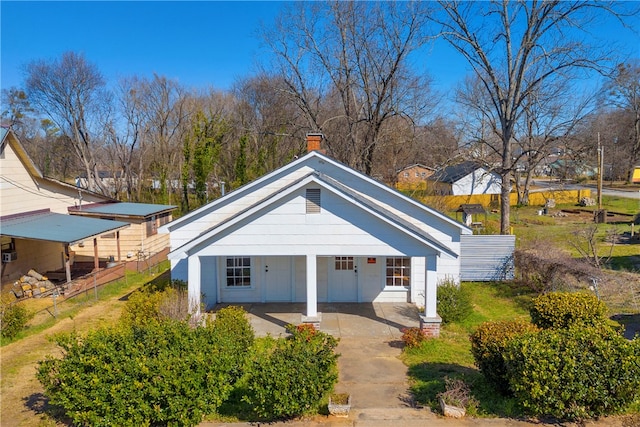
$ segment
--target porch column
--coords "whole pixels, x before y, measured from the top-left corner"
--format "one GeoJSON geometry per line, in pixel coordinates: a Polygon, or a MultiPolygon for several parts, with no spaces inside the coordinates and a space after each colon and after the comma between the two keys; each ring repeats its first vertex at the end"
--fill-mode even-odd
{"type": "Polygon", "coordinates": [[[317,310],[317,256],[314,254],[306,254],[306,313],[303,317],[303,322],[312,323],[319,323],[319,314],[317,310]]]}
{"type": "Polygon", "coordinates": [[[66,283],[71,282],[71,267],[69,245],[65,243],[64,248],[65,267],[66,279],[66,283]]]}
{"type": "Polygon", "coordinates": [[[433,318],[437,317],[437,272],[432,270],[428,269],[426,270],[425,299],[425,311],[424,315],[428,318],[433,318]]]}
{"type": "Polygon", "coordinates": [[[120,262],[121,260],[121,254],[120,237],[120,230],[116,231],[116,235],[117,253],[117,261],[120,262]]]}
{"type": "Polygon", "coordinates": [[[97,241],[97,237],[94,237],[93,241],[94,255],[94,269],[97,271],[99,268],[98,246],[97,241]]]}
{"type": "Polygon", "coordinates": [[[201,303],[200,299],[201,293],[201,265],[200,258],[196,255],[190,255],[188,258],[188,302],[189,312],[193,315],[200,315],[200,307],[201,303]]]}
{"type": "Polygon", "coordinates": [[[420,316],[420,326],[425,335],[436,338],[439,337],[440,326],[442,321],[441,317],[437,313],[437,272],[438,256],[431,256],[426,258],[425,293],[425,310],[424,314],[420,316]]]}

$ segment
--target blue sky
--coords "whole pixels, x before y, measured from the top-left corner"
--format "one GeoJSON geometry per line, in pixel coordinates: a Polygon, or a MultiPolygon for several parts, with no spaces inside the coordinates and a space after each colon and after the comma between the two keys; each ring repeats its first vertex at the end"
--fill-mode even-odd
{"type": "MultiPolygon", "coordinates": [[[[0,88],[21,87],[23,79],[21,67],[31,60],[56,58],[66,51],[82,52],[89,61],[96,64],[109,83],[115,83],[119,77],[135,75],[150,77],[154,72],[177,80],[188,87],[214,87],[218,89],[229,89],[237,78],[252,74],[257,57],[261,51],[260,41],[256,33],[261,22],[270,24],[283,6],[283,2],[261,1],[256,2],[242,1],[153,2],[149,1],[134,2],[124,1],[100,2],[50,2],[8,1],[2,0],[0,4],[1,24],[1,65],[0,88]]],[[[470,71],[464,60],[442,42],[437,42],[416,65],[427,68],[439,90],[446,90],[460,80],[470,71]]],[[[617,42],[633,56],[640,57],[640,35],[617,26],[603,26],[598,35],[617,42]]]]}
{"type": "Polygon", "coordinates": [[[109,81],[130,75],[151,76],[153,72],[175,79],[188,86],[212,86],[223,89],[229,88],[236,77],[248,75],[253,68],[254,58],[259,52],[260,43],[256,33],[261,21],[272,22],[283,3],[276,2],[30,2],[2,2],[1,83],[3,88],[22,85],[21,66],[34,59],[46,59],[58,57],[64,52],[70,50],[83,53],[89,61],[95,63],[109,81]]]}

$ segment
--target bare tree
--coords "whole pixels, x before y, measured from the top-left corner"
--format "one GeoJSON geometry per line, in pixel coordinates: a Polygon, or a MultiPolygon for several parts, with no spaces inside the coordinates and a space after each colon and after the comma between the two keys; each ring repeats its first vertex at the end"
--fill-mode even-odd
{"type": "MultiPolygon", "coordinates": [[[[142,135],[140,142],[140,164],[139,171],[143,169],[150,174],[159,185],[160,201],[172,203],[173,193],[178,193],[181,173],[182,144],[189,125],[188,120],[191,112],[187,107],[187,101],[190,96],[184,88],[175,81],[154,74],[152,79],[139,78],[134,88],[136,99],[136,108],[140,109],[140,124],[142,135]]],[[[137,178],[142,180],[142,175],[137,178]]]]}
{"type": "Polygon", "coordinates": [[[51,119],[71,140],[75,154],[81,162],[87,175],[88,189],[106,194],[106,190],[98,177],[98,165],[96,153],[101,142],[97,136],[101,131],[103,107],[110,102],[103,77],[97,67],[87,61],[83,55],[72,52],[66,52],[58,59],[33,61],[26,66],[26,90],[29,100],[51,119]]]}
{"type": "Polygon", "coordinates": [[[542,161],[550,156],[552,152],[557,151],[559,146],[566,145],[571,139],[577,127],[581,125],[592,109],[592,97],[580,97],[577,92],[566,85],[566,81],[560,81],[559,84],[540,87],[528,97],[522,104],[523,112],[521,118],[514,128],[514,166],[515,182],[519,205],[529,205],[529,195],[532,179],[542,161]],[[563,96],[567,93],[573,93],[575,96],[563,96]]]}
{"type": "Polygon", "coordinates": [[[631,182],[634,168],[640,159],[640,60],[636,59],[627,63],[620,64],[612,74],[609,81],[605,86],[610,102],[616,107],[626,112],[632,117],[633,127],[629,137],[631,144],[627,159],[627,182],[631,182]]]}
{"type": "Polygon", "coordinates": [[[429,3],[423,2],[295,2],[280,18],[273,30],[265,33],[265,40],[275,54],[275,66],[286,84],[286,90],[306,116],[309,128],[325,133],[327,150],[338,159],[370,175],[376,150],[384,143],[381,139],[385,124],[393,118],[403,118],[411,122],[419,122],[428,111],[433,99],[429,94],[428,79],[413,73],[409,66],[409,56],[429,41],[427,20],[429,3]]]}
{"type": "Polygon", "coordinates": [[[237,102],[233,114],[236,129],[242,130],[243,134],[247,135],[252,145],[251,150],[255,157],[251,163],[255,165],[252,169],[256,175],[261,175],[277,168],[290,161],[293,157],[302,153],[306,146],[304,142],[304,135],[309,129],[301,111],[288,95],[286,83],[280,76],[263,73],[241,80],[235,85],[233,93],[237,102]]]}
{"type": "Polygon", "coordinates": [[[436,20],[442,25],[442,35],[470,64],[481,84],[481,88],[487,100],[494,131],[499,138],[500,172],[502,177],[501,204],[501,234],[508,234],[510,227],[510,198],[511,184],[516,163],[513,154],[513,138],[516,125],[523,115],[527,103],[541,88],[559,81],[574,79],[589,71],[600,70],[609,58],[603,50],[581,39],[604,15],[611,14],[617,16],[614,10],[616,3],[604,3],[569,1],[515,1],[504,0],[488,2],[467,2],[441,1],[444,11],[443,17],[436,20]]]}

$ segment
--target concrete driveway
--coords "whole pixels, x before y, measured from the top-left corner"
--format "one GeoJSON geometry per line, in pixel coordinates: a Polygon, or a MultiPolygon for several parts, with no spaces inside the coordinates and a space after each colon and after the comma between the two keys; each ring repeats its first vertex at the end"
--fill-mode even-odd
{"type": "MultiPolygon", "coordinates": [[[[419,311],[413,304],[385,303],[363,303],[359,304],[338,303],[334,304],[319,304],[318,308],[321,315],[320,330],[341,339],[337,349],[341,355],[338,360],[339,376],[336,392],[349,392],[352,397],[352,409],[349,420],[372,421],[396,420],[394,421],[437,419],[437,416],[426,409],[414,407],[407,378],[407,368],[398,358],[402,350],[402,328],[419,326],[419,311]]],[[[305,309],[305,304],[242,304],[247,313],[257,336],[282,336],[286,334],[285,325],[290,324],[301,324],[301,314],[305,309]]],[[[347,420],[328,418],[339,424],[347,420]]]]}
{"type": "MultiPolygon", "coordinates": [[[[409,392],[409,384],[407,378],[407,368],[398,357],[402,353],[401,330],[406,327],[417,327],[419,323],[418,310],[413,304],[379,303],[340,304],[319,304],[319,311],[323,314],[319,329],[341,339],[337,349],[341,355],[338,360],[339,376],[336,392],[349,392],[352,397],[352,409],[348,418],[338,418],[330,416],[318,416],[311,419],[272,423],[268,425],[287,427],[315,426],[320,427],[334,426],[401,427],[456,427],[460,426],[489,427],[534,427],[552,426],[543,423],[501,419],[447,419],[424,408],[416,407],[409,392]]],[[[257,336],[284,336],[286,324],[300,324],[305,304],[284,304],[242,304],[246,311],[257,336]]],[[[586,426],[624,427],[621,420],[609,420],[602,424],[598,422],[586,422],[586,426]]],[[[226,426],[230,424],[203,422],[200,427],[226,426]]],[[[237,423],[232,426],[255,426],[260,424],[248,423],[237,423]]]]}

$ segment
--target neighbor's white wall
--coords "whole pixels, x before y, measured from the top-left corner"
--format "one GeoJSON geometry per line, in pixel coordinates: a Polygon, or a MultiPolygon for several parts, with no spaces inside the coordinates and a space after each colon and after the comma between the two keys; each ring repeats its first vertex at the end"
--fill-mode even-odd
{"type": "Polygon", "coordinates": [[[453,195],[489,194],[500,194],[500,185],[501,187],[500,178],[496,174],[490,173],[481,168],[476,170],[472,173],[461,179],[452,185],[452,191],[453,195]]]}

